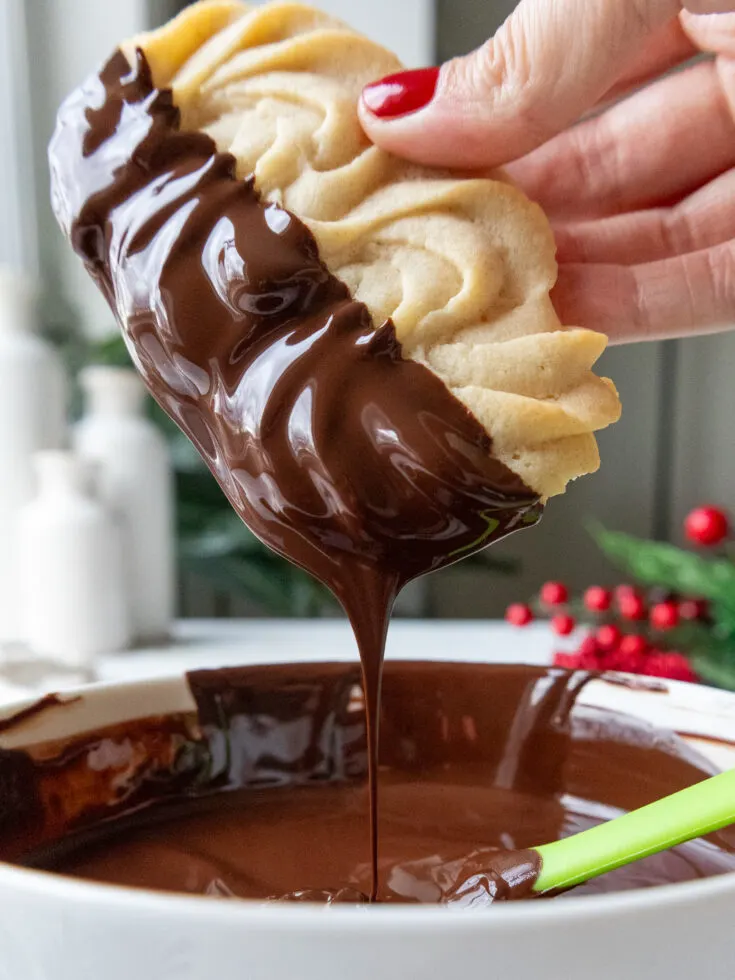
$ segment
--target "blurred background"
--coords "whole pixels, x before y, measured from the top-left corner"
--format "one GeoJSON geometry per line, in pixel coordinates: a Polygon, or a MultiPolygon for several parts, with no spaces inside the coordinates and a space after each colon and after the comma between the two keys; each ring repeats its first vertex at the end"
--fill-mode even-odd
{"type": "MultiPolygon", "coordinates": [[[[735,387],[731,378],[735,355],[735,333],[702,339],[642,345],[608,351],[601,367],[620,388],[624,408],[623,421],[600,437],[603,469],[552,503],[539,530],[514,537],[488,555],[429,578],[405,596],[400,609],[402,615],[444,617],[501,616],[508,601],[531,594],[547,578],[562,578],[574,588],[617,581],[619,576],[600,551],[584,526],[589,518],[642,537],[678,541],[683,514],[702,500],[729,504],[735,473],[731,427],[735,414],[735,387]]],[[[125,366],[126,357],[109,312],[58,231],[49,206],[46,149],[59,102],[126,37],[163,22],[187,4],[176,0],[117,0],[100,4],[83,0],[1,0],[0,17],[0,264],[31,280],[39,294],[38,327],[71,378],[70,413],[76,419],[83,410],[77,382],[80,370],[91,364],[125,366]]],[[[282,561],[267,554],[234,519],[221,494],[188,446],[150,406],[144,410],[164,437],[175,483],[175,611],[182,616],[268,616],[331,615],[336,612],[322,592],[282,561]]],[[[320,5],[397,51],[409,67],[432,63],[472,49],[491,34],[514,5],[510,0],[321,0],[320,5]]],[[[17,301],[0,297],[0,334],[4,318],[19,316],[17,301]]],[[[1,281],[8,296],[15,296],[13,284],[1,281]]]]}

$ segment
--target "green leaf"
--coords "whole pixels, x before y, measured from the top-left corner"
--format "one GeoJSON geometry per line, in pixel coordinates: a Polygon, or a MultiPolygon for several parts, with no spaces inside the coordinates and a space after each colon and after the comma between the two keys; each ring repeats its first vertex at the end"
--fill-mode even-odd
{"type": "Polygon", "coordinates": [[[726,656],[721,653],[714,654],[709,649],[705,648],[701,650],[695,650],[688,654],[693,668],[704,682],[714,686],[730,690],[735,690],[735,651],[726,656]]]}
{"type": "Polygon", "coordinates": [[[592,534],[605,555],[619,568],[645,585],[666,587],[678,592],[709,599],[724,612],[731,611],[735,617],[735,565],[725,559],[707,559],[669,544],[642,540],[620,532],[613,532],[600,528],[592,528],[592,534]]]}
{"type": "Polygon", "coordinates": [[[492,571],[502,575],[518,575],[521,565],[518,559],[508,556],[496,554],[496,549],[490,548],[479,552],[462,560],[461,567],[467,569],[471,567],[481,568],[486,571],[492,571]]]}
{"type": "Polygon", "coordinates": [[[132,362],[124,340],[121,333],[117,332],[93,345],[89,356],[90,363],[118,367],[132,367],[132,362]]]}
{"type": "Polygon", "coordinates": [[[735,688],[735,636],[727,636],[720,626],[710,627],[702,623],[690,622],[682,625],[666,634],[666,645],[687,655],[696,671],[703,680],[720,687],[735,688]]]}
{"type": "Polygon", "coordinates": [[[326,604],[331,604],[328,591],[298,569],[294,568],[291,593],[292,607],[292,615],[299,617],[309,617],[318,616],[326,604]]]}
{"type": "Polygon", "coordinates": [[[246,595],[257,603],[261,604],[275,615],[288,616],[292,614],[289,590],[284,587],[283,570],[270,567],[254,561],[243,562],[231,557],[218,558],[190,559],[184,561],[184,565],[189,571],[206,579],[210,585],[225,592],[246,595]]]}
{"type": "Polygon", "coordinates": [[[228,510],[216,513],[207,520],[200,522],[196,533],[182,538],[180,549],[182,557],[186,559],[206,559],[230,556],[236,556],[241,559],[250,556],[261,555],[267,551],[266,547],[245,525],[233,510],[228,505],[228,510]]]}
{"type": "Polygon", "coordinates": [[[731,641],[735,641],[735,610],[732,606],[719,603],[714,603],[711,608],[711,613],[716,623],[716,629],[719,635],[731,641]]]}
{"type": "Polygon", "coordinates": [[[198,509],[200,521],[216,514],[233,513],[232,507],[217,482],[208,470],[196,472],[178,470],[176,474],[176,483],[177,499],[189,507],[198,509]]]}

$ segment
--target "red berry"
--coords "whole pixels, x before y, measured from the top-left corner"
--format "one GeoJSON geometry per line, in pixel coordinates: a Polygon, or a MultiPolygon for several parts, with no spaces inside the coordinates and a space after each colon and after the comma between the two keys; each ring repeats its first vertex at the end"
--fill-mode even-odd
{"type": "Polygon", "coordinates": [[[682,654],[675,652],[663,652],[657,651],[646,659],[644,671],[646,675],[668,679],[692,682],[696,682],[698,679],[687,659],[682,654]]]}
{"type": "Polygon", "coordinates": [[[531,609],[528,605],[520,603],[516,603],[510,605],[507,609],[505,618],[507,622],[515,626],[522,627],[528,625],[533,619],[533,614],[531,609]]]}
{"type": "Polygon", "coordinates": [[[655,604],[651,609],[650,614],[650,620],[651,624],[655,629],[665,631],[676,627],[679,623],[679,610],[677,604],[670,602],[655,604]]]}
{"type": "Polygon", "coordinates": [[[569,653],[557,652],[554,656],[553,664],[556,666],[571,670],[579,670],[594,671],[602,669],[600,658],[596,655],[577,651],[569,653]]]}
{"type": "Polygon", "coordinates": [[[576,621],[572,616],[565,614],[560,614],[555,616],[551,620],[551,628],[557,635],[564,636],[568,635],[573,631],[576,626],[576,621]]]}
{"type": "Polygon", "coordinates": [[[640,657],[644,655],[648,648],[648,644],[645,638],[637,634],[629,634],[622,638],[619,645],[619,651],[622,656],[629,656],[640,657]]]}
{"type": "Polygon", "coordinates": [[[705,546],[715,546],[724,541],[730,534],[729,520],[726,514],[718,508],[708,506],[704,506],[692,510],[685,519],[684,526],[686,537],[693,543],[705,546]]]}
{"type": "Polygon", "coordinates": [[[599,646],[594,636],[588,635],[582,639],[578,651],[580,654],[588,656],[596,656],[599,652],[599,646]]]}
{"type": "Polygon", "coordinates": [[[646,660],[643,654],[630,651],[624,652],[621,643],[621,648],[606,655],[605,662],[605,669],[635,674],[641,673],[644,668],[646,660]]]}
{"type": "Polygon", "coordinates": [[[566,603],[569,595],[567,587],[562,582],[549,581],[542,586],[540,596],[543,603],[550,606],[562,605],[566,603]]]}
{"type": "Polygon", "coordinates": [[[709,613],[709,603],[705,600],[700,600],[688,599],[680,602],[678,608],[681,619],[688,621],[695,621],[705,619],[709,613]]]}
{"type": "Polygon", "coordinates": [[[606,624],[597,629],[595,636],[598,646],[604,651],[610,651],[616,648],[621,638],[621,631],[617,626],[606,624]]]}
{"type": "Polygon", "coordinates": [[[634,593],[619,598],[618,603],[618,607],[621,615],[624,619],[632,621],[639,621],[645,619],[646,615],[646,606],[644,601],[640,595],[634,593]]]}
{"type": "Polygon", "coordinates": [[[587,609],[594,612],[603,612],[609,610],[612,600],[612,595],[610,591],[599,586],[591,586],[584,592],[584,604],[587,609]]]}
{"type": "Polygon", "coordinates": [[[636,587],[630,584],[621,584],[614,589],[615,596],[618,601],[625,598],[638,595],[639,591],[636,587]]]}

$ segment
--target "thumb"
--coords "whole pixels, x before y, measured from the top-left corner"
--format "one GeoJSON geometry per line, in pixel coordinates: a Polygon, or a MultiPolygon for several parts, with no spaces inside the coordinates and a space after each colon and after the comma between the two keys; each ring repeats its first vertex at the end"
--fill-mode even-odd
{"type": "Polygon", "coordinates": [[[675,17],[681,9],[680,0],[523,0],[492,39],[471,54],[451,61],[441,67],[397,74],[366,87],[360,102],[360,118],[369,137],[384,149],[406,158],[430,165],[470,169],[494,167],[520,157],[574,122],[609,90],[651,33],[675,17]]]}

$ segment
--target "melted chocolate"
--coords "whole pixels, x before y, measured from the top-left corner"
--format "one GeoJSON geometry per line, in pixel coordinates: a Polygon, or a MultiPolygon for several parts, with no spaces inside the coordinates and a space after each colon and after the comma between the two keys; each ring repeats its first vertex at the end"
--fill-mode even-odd
{"type": "MultiPolygon", "coordinates": [[[[242,519],[266,544],[310,572],[333,590],[353,624],[364,669],[372,775],[377,767],[378,719],[383,652],[390,610],[401,587],[414,578],[450,563],[539,518],[538,496],[492,455],[490,438],[472,415],[425,366],[404,359],[391,322],[375,328],[368,312],[322,264],[314,237],[296,215],[260,200],[252,181],[236,180],[234,157],[219,153],[208,135],[180,132],[180,116],[169,91],[156,91],[141,51],[133,69],[120,52],[64,104],[50,149],[54,209],[62,227],[115,312],[135,362],[155,399],[194,442],[242,519]]],[[[373,863],[377,867],[377,807],[372,799],[373,863]]]]}
{"type": "MultiPolygon", "coordinates": [[[[0,778],[24,761],[23,812],[15,815],[16,830],[24,827],[25,843],[19,854],[18,835],[0,821],[0,855],[92,880],[218,897],[334,903],[367,901],[372,889],[370,852],[364,834],[367,787],[366,720],[358,670],[348,665],[303,664],[196,673],[189,680],[198,708],[195,716],[149,719],[90,734],[63,744],[0,756],[0,778]]],[[[482,906],[497,900],[529,897],[537,867],[527,848],[574,833],[706,777],[711,767],[676,736],[625,716],[574,703],[588,675],[525,667],[388,663],[384,687],[380,782],[380,902],[446,902],[453,907],[482,906]]],[[[731,830],[665,852],[582,885],[574,894],[597,893],[693,879],[735,870],[735,833],[731,830]]]]}
{"type": "Polygon", "coordinates": [[[541,859],[536,851],[528,849],[506,853],[484,849],[472,854],[467,862],[461,866],[456,877],[456,884],[443,896],[445,903],[462,907],[481,907],[499,901],[526,899],[534,897],[533,889],[541,870],[541,859]]]}

